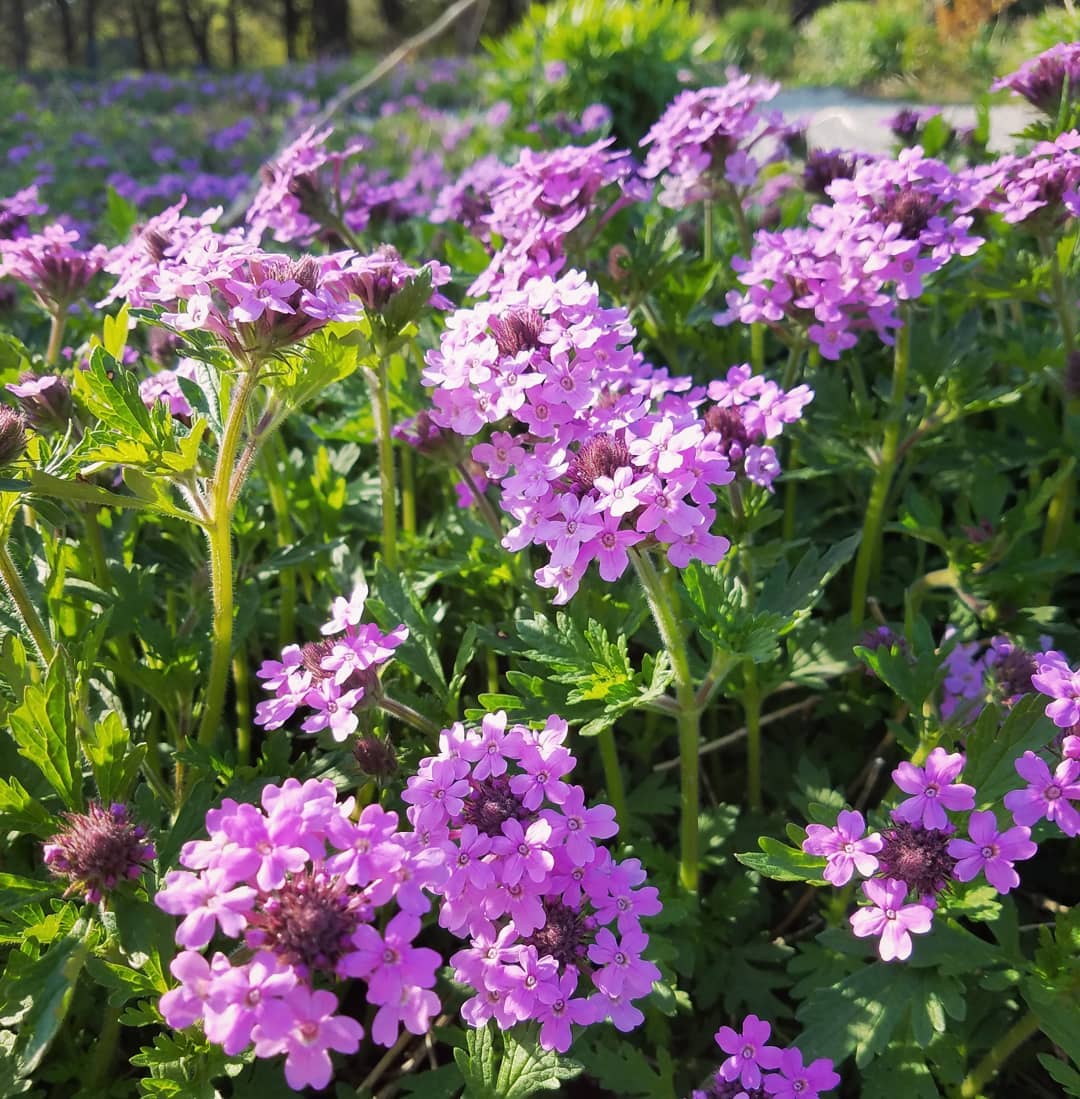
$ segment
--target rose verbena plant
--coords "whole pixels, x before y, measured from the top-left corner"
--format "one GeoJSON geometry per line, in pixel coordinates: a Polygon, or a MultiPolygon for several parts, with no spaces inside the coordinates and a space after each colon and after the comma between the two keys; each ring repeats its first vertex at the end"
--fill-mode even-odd
{"type": "Polygon", "coordinates": [[[20,101],[39,103],[40,133],[21,139],[16,111],[0,141],[0,709],[0,1094],[195,1097],[303,1092],[517,1099],[545,1091],[636,1099],[1080,1096],[1080,635],[1075,631],[1080,400],[1080,43],[1061,43],[996,83],[1041,114],[1004,150],[924,107],[903,110],[870,148],[816,149],[773,105],[779,86],[733,70],[706,78],[660,57],[674,99],[635,129],[621,100],[522,122],[522,103],[571,103],[566,66],[539,42],[528,70],[414,61],[331,117],[318,112],[340,70],[291,68],[200,83],[182,76],[70,84],[63,111],[55,88],[18,85],[20,101]],[[484,101],[482,89],[517,82],[512,104],[484,101]]]}

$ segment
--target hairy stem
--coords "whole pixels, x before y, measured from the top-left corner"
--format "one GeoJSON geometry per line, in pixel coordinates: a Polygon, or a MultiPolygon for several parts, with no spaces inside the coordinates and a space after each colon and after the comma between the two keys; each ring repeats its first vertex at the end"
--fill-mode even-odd
{"type": "Polygon", "coordinates": [[[906,390],[911,341],[909,313],[896,337],[892,389],[888,407],[881,451],[862,528],[862,537],[856,559],[851,602],[851,621],[856,628],[863,621],[870,578],[879,558],[886,504],[896,465],[906,390]]]}
{"type": "Polygon", "coordinates": [[[385,713],[395,717],[430,738],[437,738],[441,730],[439,725],[407,704],[383,694],[379,699],[377,704],[385,713]]]}
{"type": "Polygon", "coordinates": [[[615,811],[617,821],[621,827],[625,827],[627,822],[627,813],[625,788],[617,751],[617,747],[614,732],[611,728],[606,728],[597,737],[608,798],[615,811]]]}
{"type": "Polygon", "coordinates": [[[396,571],[398,567],[396,480],[389,400],[389,383],[385,357],[380,355],[377,371],[367,371],[374,407],[377,442],[382,518],[382,542],[383,562],[389,570],[396,571]]]}
{"type": "Polygon", "coordinates": [[[742,696],[747,733],[747,773],[748,803],[751,810],[759,812],[763,809],[761,769],[761,718],[762,698],[757,684],[756,669],[753,661],[747,661],[744,667],[744,676],[745,684],[742,696]]]}
{"type": "Polygon", "coordinates": [[[961,1099],[975,1099],[982,1094],[984,1087],[995,1075],[1012,1054],[1039,1030],[1039,1022],[1034,1013],[1029,1012],[1015,1023],[1001,1039],[995,1043],[975,1068],[962,1081],[958,1093],[961,1099]]]}
{"type": "Polygon", "coordinates": [[[402,529],[405,534],[412,536],[416,535],[416,499],[414,454],[411,447],[405,446],[400,449],[400,463],[401,483],[400,487],[401,501],[401,517],[402,529]]]}
{"type": "Polygon", "coordinates": [[[66,313],[62,306],[51,317],[50,333],[44,359],[45,368],[50,369],[55,366],[60,356],[62,342],[66,326],[66,313]]]}
{"type": "Polygon", "coordinates": [[[15,606],[22,621],[32,639],[44,666],[48,667],[55,655],[56,649],[44,623],[30,598],[24,583],[10,555],[5,539],[0,539],[0,580],[15,606]]]}
{"type": "MultiPolygon", "coordinates": [[[[275,520],[276,545],[283,549],[291,544],[293,539],[293,528],[289,513],[289,505],[279,466],[279,460],[286,450],[278,437],[277,455],[264,451],[261,457],[262,467],[275,520]]],[[[279,643],[283,648],[294,640],[297,599],[297,579],[295,570],[289,566],[281,570],[278,576],[281,600],[279,610],[279,643]]],[[[287,467],[287,461],[281,464],[287,467]]]]}
{"type": "Polygon", "coordinates": [[[680,834],[680,880],[688,891],[697,892],[699,880],[699,765],[698,752],[700,713],[690,669],[687,642],[671,597],[647,552],[631,548],[628,552],[645,594],[651,612],[672,664],[674,674],[680,763],[681,807],[680,834]]]}
{"type": "Polygon", "coordinates": [[[232,396],[209,493],[210,519],[207,525],[213,605],[210,667],[197,737],[201,745],[213,743],[220,722],[230,671],[234,618],[234,569],[232,555],[232,533],[233,499],[230,494],[230,487],[248,405],[258,383],[259,367],[248,363],[243,370],[237,390],[232,396]]]}

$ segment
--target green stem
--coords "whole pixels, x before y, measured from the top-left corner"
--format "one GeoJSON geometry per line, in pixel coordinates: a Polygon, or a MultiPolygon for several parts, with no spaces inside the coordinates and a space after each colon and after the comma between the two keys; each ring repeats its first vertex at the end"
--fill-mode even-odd
{"type": "MultiPolygon", "coordinates": [[[[793,479],[786,479],[784,493],[784,511],[782,529],[782,534],[785,541],[789,542],[794,538],[795,528],[797,493],[797,481],[793,479]]],[[[790,474],[799,468],[800,457],[798,439],[792,439],[789,448],[784,472],[790,474]]]]}
{"type": "Polygon", "coordinates": [[[396,479],[389,400],[389,383],[385,355],[380,354],[377,370],[367,372],[374,407],[378,454],[382,518],[382,542],[383,562],[390,571],[396,571],[398,567],[396,479]]]}
{"type": "Polygon", "coordinates": [[[627,823],[627,813],[625,788],[619,761],[614,731],[610,728],[606,728],[598,736],[598,742],[608,798],[613,808],[620,827],[625,827],[627,823]]]}
{"type": "Polygon", "coordinates": [[[679,622],[678,614],[648,552],[631,548],[628,552],[645,594],[649,606],[672,665],[674,675],[680,760],[681,794],[680,847],[680,878],[687,891],[696,892],[698,888],[700,863],[698,822],[699,808],[699,733],[700,713],[690,669],[687,641],[679,622]]]}
{"type": "Polygon", "coordinates": [[[703,259],[707,264],[713,262],[714,248],[714,212],[711,198],[705,197],[704,204],[703,245],[703,259]]]}
{"type": "Polygon", "coordinates": [[[765,363],[765,325],[753,322],[750,326],[751,364],[755,375],[763,372],[765,363]]]}
{"type": "Polygon", "coordinates": [[[439,725],[407,704],[383,694],[379,699],[377,705],[386,713],[395,717],[430,738],[438,738],[441,730],[439,725]]]}
{"type": "Polygon", "coordinates": [[[234,610],[234,581],[231,525],[234,502],[229,493],[248,404],[258,384],[259,366],[247,363],[242,372],[238,390],[232,397],[209,492],[210,516],[207,526],[210,561],[210,573],[213,603],[211,661],[197,738],[200,745],[209,746],[215,738],[221,718],[231,665],[234,610]]]}
{"type": "Polygon", "coordinates": [[[457,464],[456,468],[470,491],[483,518],[500,543],[504,533],[503,527],[499,517],[486,493],[480,490],[466,463],[462,461],[457,464]]]}
{"type": "Polygon", "coordinates": [[[995,1075],[1012,1054],[1040,1029],[1039,1021],[1035,1014],[1030,1012],[1015,1023],[1010,1029],[987,1053],[975,1068],[965,1078],[959,1088],[960,1099],[975,1099],[982,1094],[983,1088],[995,1075]]]}
{"type": "Polygon", "coordinates": [[[744,664],[744,677],[745,683],[742,695],[747,733],[747,769],[748,803],[752,811],[759,812],[763,809],[761,771],[761,708],[762,700],[756,678],[756,668],[752,660],[744,664]]]}
{"type": "Polygon", "coordinates": [[[402,531],[406,534],[415,537],[416,531],[416,500],[414,455],[411,447],[405,446],[400,449],[400,463],[401,483],[400,487],[402,531]]]}
{"type": "MultiPolygon", "coordinates": [[[[278,436],[275,456],[264,450],[260,458],[275,521],[277,547],[283,549],[293,542],[293,530],[289,510],[288,498],[279,467],[279,459],[286,449],[278,436]]],[[[287,566],[279,571],[278,581],[280,590],[279,625],[279,642],[283,648],[294,640],[297,599],[297,581],[295,569],[287,566]]],[[[282,462],[283,467],[287,468],[287,462],[282,462]]]]}
{"type": "MultiPolygon", "coordinates": [[[[1063,478],[1048,507],[1042,546],[1042,556],[1049,556],[1054,552],[1071,524],[1075,506],[1075,484],[1072,475],[1063,478]]],[[[1049,253],[1052,294],[1062,333],[1066,370],[1068,370],[1069,359],[1076,352],[1076,336],[1069,296],[1055,246],[1052,241],[1042,240],[1043,253],[1049,253]]],[[[1080,413],[1080,401],[1066,392],[1063,397],[1062,420],[1062,438],[1068,450],[1072,451],[1071,425],[1074,416],[1080,413]]],[[[1065,461],[1070,460],[1067,454],[1065,461]]]]}
{"type": "Polygon", "coordinates": [[[112,586],[105,552],[102,532],[98,517],[98,510],[93,504],[83,508],[83,515],[86,539],[89,545],[95,584],[104,591],[110,591],[112,586]]]}
{"type": "Polygon", "coordinates": [[[89,1062],[81,1074],[85,1094],[100,1094],[105,1088],[109,1071],[115,1056],[116,1048],[120,1034],[120,1009],[106,1004],[103,1009],[104,1019],[101,1032],[89,1053],[89,1062]]]}
{"type": "Polygon", "coordinates": [[[909,313],[896,337],[892,390],[888,407],[881,451],[862,528],[862,536],[856,560],[852,591],[851,622],[856,627],[862,623],[871,574],[879,558],[885,507],[896,464],[906,390],[911,338],[909,313]]]}
{"type": "Polygon", "coordinates": [[[18,612],[37,649],[44,667],[48,667],[54,658],[56,650],[52,640],[28,593],[24,583],[10,555],[5,539],[0,539],[0,580],[15,605],[18,612]]]}
{"type": "Polygon", "coordinates": [[[63,337],[66,325],[66,318],[65,307],[59,307],[56,313],[52,314],[49,339],[45,353],[44,366],[51,369],[59,359],[63,337]]]}
{"type": "Polygon", "coordinates": [[[252,726],[247,655],[243,645],[232,662],[235,703],[237,759],[239,764],[246,765],[250,762],[252,726]]]}

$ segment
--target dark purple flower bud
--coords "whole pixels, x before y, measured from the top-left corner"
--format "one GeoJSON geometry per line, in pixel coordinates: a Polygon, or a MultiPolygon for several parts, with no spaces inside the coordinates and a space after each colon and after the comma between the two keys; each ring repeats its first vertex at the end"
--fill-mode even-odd
{"type": "Polygon", "coordinates": [[[631,465],[630,453],[627,445],[621,437],[608,435],[596,435],[582,443],[578,451],[570,460],[568,474],[572,489],[579,494],[584,493],[591,489],[598,477],[613,477],[618,469],[631,465]]]}
{"type": "Polygon", "coordinates": [[[146,830],[132,821],[126,806],[114,803],[107,809],[96,803],[90,803],[87,813],[64,813],[66,828],[44,844],[44,862],[55,876],[68,878],[70,883],[65,892],[65,896],[82,891],[88,903],[97,903],[120,884],[138,878],[148,862],[156,856],[153,844],[146,841],[146,830]]]}
{"type": "Polygon", "coordinates": [[[492,836],[501,836],[503,823],[508,820],[529,820],[532,815],[524,806],[518,796],[511,791],[509,780],[505,775],[478,780],[473,780],[471,792],[465,800],[461,816],[464,823],[473,824],[479,831],[492,836]]]}
{"type": "Polygon", "coordinates": [[[543,315],[534,309],[523,308],[513,310],[504,316],[491,319],[490,326],[500,354],[506,357],[513,357],[523,351],[535,350],[539,345],[539,338],[544,322],[543,315]]]}
{"type": "Polygon", "coordinates": [[[0,406],[0,467],[7,466],[22,456],[26,449],[26,422],[23,416],[6,406],[0,406]]]}
{"type": "Polygon", "coordinates": [[[378,780],[389,778],[396,772],[398,765],[397,758],[391,746],[384,740],[374,737],[360,737],[353,741],[352,751],[358,766],[363,773],[378,780]]]}
{"type": "Polygon", "coordinates": [[[857,168],[857,162],[854,155],[840,150],[814,150],[808,155],[803,172],[804,189],[809,193],[824,196],[829,185],[836,179],[853,179],[857,168]]]}
{"type": "Polygon", "coordinates": [[[546,917],[544,925],[525,941],[525,945],[534,945],[541,956],[550,955],[564,965],[580,965],[586,954],[591,929],[584,913],[580,909],[571,907],[556,898],[545,898],[542,902],[546,917]]]}
{"type": "Polygon", "coordinates": [[[909,240],[917,240],[937,211],[938,203],[931,195],[910,188],[894,191],[885,199],[880,209],[881,220],[887,224],[896,224],[900,226],[900,237],[909,240]]]}
{"type": "Polygon", "coordinates": [[[249,946],[271,951],[288,964],[332,972],[338,960],[352,948],[351,938],[358,925],[369,917],[372,907],[362,891],[347,884],[343,876],[327,874],[323,870],[310,867],[289,876],[281,888],[263,897],[260,905],[248,917],[247,941],[249,946]]]}
{"type": "Polygon", "coordinates": [[[706,411],[703,418],[707,431],[717,433],[723,441],[720,451],[734,460],[741,458],[747,446],[754,442],[755,437],[736,408],[729,406],[714,405],[706,411]]]}
{"type": "Polygon", "coordinates": [[[885,843],[878,855],[880,870],[884,876],[904,882],[912,892],[922,897],[934,896],[949,884],[957,860],[946,851],[951,833],[938,829],[926,829],[903,822],[896,822],[894,826],[881,832],[885,843]]]}
{"type": "Polygon", "coordinates": [[[70,422],[73,412],[70,386],[64,378],[56,375],[36,375],[31,372],[23,372],[16,383],[9,383],[6,388],[16,397],[28,424],[36,430],[43,432],[53,430],[66,430],[70,422]]]}
{"type": "Polygon", "coordinates": [[[1025,98],[1039,109],[1052,116],[1057,116],[1067,86],[1069,100],[1074,102],[1080,99],[1080,43],[1073,42],[1057,44],[1023,65],[1019,70],[995,82],[992,86],[993,91],[1007,88],[1025,98]]]}

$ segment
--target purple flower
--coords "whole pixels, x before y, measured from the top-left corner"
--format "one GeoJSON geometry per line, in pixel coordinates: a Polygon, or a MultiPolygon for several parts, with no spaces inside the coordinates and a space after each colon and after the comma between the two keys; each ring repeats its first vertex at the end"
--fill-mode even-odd
{"type": "Polygon", "coordinates": [[[78,231],[65,229],[60,223],[47,226],[40,234],[11,239],[0,239],[0,277],[11,277],[27,286],[44,309],[52,315],[60,314],[80,296],[107,261],[110,251],[99,244],[85,251],[72,247],[80,235],[78,231]]]}
{"type": "Polygon", "coordinates": [[[981,871],[999,893],[1004,894],[1019,884],[1020,878],[1013,866],[1013,862],[1031,858],[1037,852],[1037,846],[1030,838],[1030,829],[1021,825],[1000,831],[993,811],[979,811],[972,813],[969,822],[970,840],[956,839],[949,841],[948,853],[958,860],[953,874],[960,881],[970,881],[981,871]]]}
{"type": "Polygon", "coordinates": [[[910,935],[929,932],[934,914],[929,906],[920,903],[904,905],[908,887],[897,879],[875,880],[863,882],[862,891],[871,904],[861,908],[851,915],[850,922],[855,936],[861,938],[880,936],[879,954],[883,961],[906,960],[913,950],[910,935]]]}
{"type": "Polygon", "coordinates": [[[65,828],[45,842],[43,853],[44,861],[54,875],[68,880],[65,896],[81,892],[88,903],[100,903],[123,882],[137,879],[156,854],[154,845],[147,841],[145,828],[132,820],[128,808],[121,804],[113,804],[107,809],[93,801],[84,813],[64,813],[65,828]]]}
{"type": "Polygon", "coordinates": [[[730,1056],[720,1065],[719,1074],[727,1081],[738,1081],[745,1089],[762,1087],[762,1069],[775,1069],[780,1065],[781,1052],[778,1048],[767,1044],[771,1031],[771,1025],[752,1013],[745,1017],[740,1033],[728,1026],[721,1026],[715,1034],[716,1043],[730,1056]]]}
{"type": "Polygon", "coordinates": [[[297,986],[290,996],[289,1005],[293,1018],[291,1027],[283,1036],[278,1034],[277,1029],[260,1022],[253,1030],[256,1057],[268,1057],[285,1052],[285,1078],[290,1087],[297,1091],[309,1086],[322,1089],[330,1083],[334,1072],[328,1051],[355,1053],[363,1036],[363,1027],[352,1018],[334,1014],[338,1006],[337,998],[330,992],[297,986]]]}
{"type": "Polygon", "coordinates": [[[877,832],[864,837],[866,826],[862,815],[859,811],[843,810],[838,814],[837,825],[832,828],[819,824],[810,824],[807,828],[807,836],[802,846],[805,853],[826,857],[827,863],[824,873],[825,880],[837,887],[845,885],[856,871],[864,877],[870,876],[878,868],[878,860],[875,856],[882,848],[884,841],[877,832]]]}
{"type": "Polygon", "coordinates": [[[817,1099],[821,1092],[832,1089],[840,1083],[840,1076],[834,1070],[832,1061],[825,1058],[816,1059],[808,1066],[804,1065],[802,1051],[794,1047],[782,1051],[779,1058],[778,1073],[769,1074],[764,1078],[763,1085],[766,1092],[781,1099],[817,1099]]]}
{"type": "Polygon", "coordinates": [[[1052,719],[1058,728],[1068,729],[1080,722],[1080,672],[1072,671],[1063,653],[1051,650],[1034,654],[1038,673],[1031,676],[1031,684],[1039,692],[1054,700],[1046,706],[1046,715],[1052,719]]]}
{"type": "Polygon", "coordinates": [[[1043,818],[1056,823],[1067,836],[1080,835],[1080,814],[1070,801],[1080,799],[1080,761],[1069,758],[1063,759],[1052,774],[1047,763],[1029,749],[1015,763],[1016,772],[1029,784],[1025,789],[1010,791],[1003,799],[1005,807],[1011,811],[1017,825],[1031,826],[1043,818]]]}
{"type": "Polygon", "coordinates": [[[902,791],[916,796],[904,800],[892,813],[894,819],[914,824],[921,823],[925,828],[944,829],[949,825],[945,810],[960,811],[972,809],[974,805],[975,789],[969,785],[954,782],[966,763],[964,753],[947,753],[944,748],[937,747],[928,756],[925,767],[918,767],[906,761],[901,763],[891,776],[902,791]]]}
{"type": "Polygon", "coordinates": [[[1006,88],[1021,96],[1052,117],[1057,115],[1067,81],[1070,100],[1076,100],[1080,93],[1080,43],[1067,43],[1057,43],[1036,57],[1024,63],[1017,71],[999,79],[991,85],[991,90],[995,91],[1006,88]]]}

